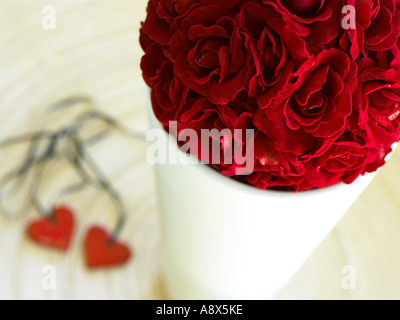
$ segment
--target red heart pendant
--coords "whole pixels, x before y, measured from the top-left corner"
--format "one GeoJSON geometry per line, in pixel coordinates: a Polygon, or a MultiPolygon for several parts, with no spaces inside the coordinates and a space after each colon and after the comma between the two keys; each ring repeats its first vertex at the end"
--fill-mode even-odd
{"type": "Polygon", "coordinates": [[[121,265],[127,262],[131,255],[131,251],[127,245],[112,239],[111,235],[105,229],[95,226],[90,228],[86,236],[85,243],[85,248],[87,265],[89,268],[106,267],[121,265]]]}
{"type": "Polygon", "coordinates": [[[74,226],[74,215],[72,210],[67,207],[57,207],[53,209],[51,216],[32,222],[28,225],[27,232],[28,236],[35,242],[41,245],[66,251],[69,247],[70,241],[74,226]]]}

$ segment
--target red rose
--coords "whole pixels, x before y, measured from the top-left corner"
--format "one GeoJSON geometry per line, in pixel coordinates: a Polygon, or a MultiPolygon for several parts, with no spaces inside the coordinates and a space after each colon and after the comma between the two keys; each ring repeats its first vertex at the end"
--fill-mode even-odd
{"type": "Polygon", "coordinates": [[[179,28],[172,37],[171,44],[172,59],[174,63],[174,72],[180,79],[182,83],[205,97],[210,101],[217,104],[225,104],[231,101],[242,91],[246,88],[251,59],[251,55],[244,46],[244,40],[240,32],[238,23],[230,12],[216,5],[208,5],[195,8],[183,19],[179,28]]]}
{"type": "Polygon", "coordinates": [[[339,0],[305,0],[301,1],[285,0],[263,0],[264,4],[269,4],[274,6],[278,12],[282,12],[289,17],[284,19],[286,20],[290,19],[289,23],[293,23],[295,28],[302,37],[306,40],[308,49],[310,53],[314,53],[324,49],[330,48],[334,43],[342,31],[340,22],[342,6],[339,0]]]}
{"type": "Polygon", "coordinates": [[[383,69],[378,65],[378,61],[368,58],[363,58],[357,61],[358,65],[359,73],[358,79],[359,83],[357,90],[353,96],[353,113],[349,122],[349,129],[355,134],[359,135],[367,146],[373,146],[377,143],[390,146],[397,141],[400,134],[400,125],[399,121],[400,109],[400,71],[392,69],[383,69]]]}
{"type": "Polygon", "coordinates": [[[398,41],[397,45],[396,45],[390,50],[383,52],[383,56],[385,57],[386,61],[389,61],[391,67],[394,68],[398,70],[400,70],[400,42],[398,41]]]}
{"type": "Polygon", "coordinates": [[[164,56],[163,48],[154,42],[148,49],[142,60],[141,66],[143,70],[146,70],[143,75],[144,79],[148,86],[152,87],[151,94],[151,100],[154,112],[158,120],[162,123],[164,127],[168,128],[169,122],[174,121],[178,119],[179,112],[183,112],[188,100],[189,100],[193,97],[197,98],[199,96],[194,91],[183,85],[179,78],[174,73],[174,66],[173,62],[164,56]]]}
{"type": "Polygon", "coordinates": [[[257,127],[274,138],[276,147],[281,150],[291,150],[295,153],[301,154],[308,151],[311,140],[319,138],[327,139],[336,137],[344,131],[347,118],[351,113],[352,92],[357,88],[356,64],[344,52],[334,49],[330,49],[312,57],[300,67],[298,71],[292,75],[289,84],[283,87],[275,87],[258,98],[260,108],[255,115],[254,122],[257,127]],[[289,136],[293,136],[296,141],[299,137],[303,141],[294,145],[289,136]]]}
{"type": "Polygon", "coordinates": [[[194,8],[204,4],[216,4],[224,9],[230,9],[238,4],[242,0],[220,0],[216,3],[212,0],[149,0],[147,11],[147,16],[145,21],[142,25],[141,32],[141,46],[147,48],[148,39],[149,39],[162,45],[168,45],[171,39],[171,35],[177,30],[179,22],[175,18],[181,18],[189,11],[194,8]]]}
{"type": "Polygon", "coordinates": [[[171,29],[174,23],[176,17],[178,17],[183,10],[182,4],[177,0],[150,0],[148,4],[147,11],[147,16],[145,21],[142,25],[141,32],[141,42],[142,46],[147,47],[146,43],[148,38],[157,43],[163,45],[169,44],[171,37],[171,29]]]}
{"type": "Polygon", "coordinates": [[[291,75],[298,69],[301,64],[309,58],[309,54],[306,49],[306,43],[290,26],[276,10],[273,6],[262,6],[253,2],[244,5],[240,14],[240,24],[246,39],[246,45],[253,57],[253,63],[254,75],[249,83],[249,96],[255,96],[259,93],[265,92],[269,87],[276,86],[286,86],[291,75]]]}
{"type": "MultiPolygon", "coordinates": [[[[184,104],[176,113],[176,119],[178,123],[178,132],[187,129],[191,129],[197,132],[200,138],[202,129],[206,129],[211,130],[216,129],[221,132],[225,129],[229,129],[233,135],[235,129],[240,129],[244,131],[247,129],[255,129],[252,125],[252,120],[256,107],[254,99],[248,98],[244,95],[238,97],[228,105],[215,105],[203,97],[194,97],[188,98],[184,104]]],[[[210,152],[195,154],[202,160],[210,164],[219,171],[230,176],[234,175],[235,170],[238,166],[235,163],[229,164],[224,163],[224,153],[226,149],[232,146],[232,140],[227,145],[224,141],[220,141],[220,163],[213,164],[214,155],[210,152]]],[[[232,136],[238,144],[245,145],[246,137],[244,133],[241,137],[232,136]]],[[[197,149],[201,151],[201,145],[190,150],[192,151],[197,149]]],[[[212,138],[220,140],[220,136],[212,138]]]]}
{"type": "Polygon", "coordinates": [[[350,52],[353,58],[357,58],[360,54],[366,55],[366,50],[377,51],[382,51],[391,49],[396,44],[400,34],[400,1],[396,0],[386,0],[382,1],[366,0],[342,0],[343,6],[348,5],[355,7],[356,29],[348,29],[344,34],[340,40],[341,46],[345,49],[350,48],[350,52]]]}

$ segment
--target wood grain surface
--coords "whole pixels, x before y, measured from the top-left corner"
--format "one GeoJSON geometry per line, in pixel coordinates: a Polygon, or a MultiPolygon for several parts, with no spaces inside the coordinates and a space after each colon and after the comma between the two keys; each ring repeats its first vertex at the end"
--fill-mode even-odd
{"type": "MultiPolygon", "coordinates": [[[[51,119],[46,110],[51,103],[67,96],[78,94],[92,95],[98,108],[117,118],[128,128],[145,130],[147,126],[144,85],[139,66],[142,52],[138,44],[138,30],[145,15],[146,0],[62,1],[0,1],[0,139],[54,125],[66,118],[51,119]],[[56,27],[53,31],[42,28],[43,7],[51,4],[56,10],[56,27]]],[[[85,267],[82,244],[85,232],[91,224],[101,224],[112,228],[117,218],[111,202],[106,197],[91,189],[56,201],[72,205],[78,213],[78,225],[70,251],[66,254],[40,248],[26,238],[25,229],[27,222],[37,217],[37,213],[30,209],[22,219],[10,219],[0,216],[0,299],[167,299],[162,284],[161,236],[152,167],[145,160],[146,144],[116,133],[90,151],[121,195],[129,210],[129,218],[120,236],[135,249],[134,258],[125,266],[111,270],[90,271],[85,267]],[[44,266],[52,266],[56,273],[55,289],[42,288],[44,266]]],[[[334,230],[323,242],[303,267],[283,289],[277,298],[282,299],[399,299],[400,293],[400,151],[398,151],[334,230]],[[345,266],[350,266],[355,272],[355,289],[343,287],[345,266]]],[[[74,180],[74,171],[65,163],[54,162],[46,172],[46,182],[39,191],[45,202],[51,203],[54,190],[74,180]]],[[[26,145],[0,151],[0,169],[1,175],[22,161],[26,145]]],[[[20,203],[28,196],[22,192],[16,198],[20,203]]]]}

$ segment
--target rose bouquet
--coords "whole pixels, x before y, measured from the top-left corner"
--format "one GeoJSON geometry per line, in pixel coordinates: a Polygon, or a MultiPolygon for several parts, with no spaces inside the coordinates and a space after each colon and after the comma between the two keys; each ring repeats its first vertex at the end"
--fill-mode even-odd
{"type": "Polygon", "coordinates": [[[220,172],[262,189],[271,188],[297,191],[321,188],[343,182],[350,184],[360,175],[375,171],[385,163],[385,157],[392,151],[391,146],[400,139],[400,53],[399,49],[400,21],[400,0],[305,0],[301,1],[283,0],[149,0],[147,17],[142,26],[140,41],[145,53],[141,65],[145,81],[151,89],[151,98],[154,114],[166,128],[171,120],[177,122],[179,131],[189,128],[199,131],[208,128],[227,129],[254,129],[254,172],[245,176],[235,176],[236,163],[211,165],[220,172]]]}

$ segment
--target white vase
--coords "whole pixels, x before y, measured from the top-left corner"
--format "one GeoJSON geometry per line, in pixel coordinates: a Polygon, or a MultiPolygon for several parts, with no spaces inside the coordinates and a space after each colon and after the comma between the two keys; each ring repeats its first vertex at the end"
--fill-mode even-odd
{"type": "MultiPolygon", "coordinates": [[[[374,177],[375,173],[360,177],[351,185],[340,184],[322,189],[296,193],[282,191],[260,190],[228,178],[203,164],[156,164],[155,169],[162,225],[166,284],[170,299],[271,299],[290,279],[343,216],[374,177]]],[[[151,127],[161,129],[160,123],[156,120],[148,98],[151,127]]],[[[164,133],[171,149],[177,149],[176,140],[164,133]]],[[[192,156],[181,153],[180,156],[188,157],[192,156]]]]}

